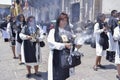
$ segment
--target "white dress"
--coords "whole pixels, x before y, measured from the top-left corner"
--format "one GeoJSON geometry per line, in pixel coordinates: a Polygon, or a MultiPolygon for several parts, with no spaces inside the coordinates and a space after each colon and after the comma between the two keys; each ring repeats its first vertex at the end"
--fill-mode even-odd
{"type": "MultiPolygon", "coordinates": [[[[26,37],[27,35],[21,32],[19,35],[20,37],[23,41],[21,47],[21,58],[22,62],[26,64],[27,65],[32,66],[39,65],[40,64],[42,60],[42,56],[39,43],[35,43],[35,44],[34,46],[34,42],[32,42],[26,39],[28,38],[26,37]],[[27,43],[31,43],[31,44],[27,44],[27,43]],[[24,50],[27,49],[29,50],[24,50]],[[34,49],[36,50],[31,50],[34,49]],[[32,48],[31,45],[32,44],[32,48]],[[28,57],[29,56],[31,57],[28,57]]],[[[38,27],[40,32],[38,33],[40,33],[39,40],[39,41],[43,41],[44,37],[43,32],[40,31],[42,31],[40,27],[38,27]]]]}
{"type": "MultiPolygon", "coordinates": [[[[63,43],[57,42],[55,41],[54,32],[55,34],[55,29],[51,29],[48,35],[47,42],[48,40],[48,44],[50,48],[49,58],[48,59],[48,80],[53,80],[53,73],[54,75],[53,70],[53,51],[54,49],[61,50],[64,48],[65,48],[65,44],[63,43]]],[[[69,76],[74,75],[74,68],[70,68],[69,71],[69,76]]],[[[64,33],[66,31],[63,29],[59,28],[59,33],[62,33],[60,32],[64,33]]],[[[77,44],[77,43],[76,42],[76,44],[77,44]]],[[[79,42],[79,44],[80,44],[80,43],[79,42]]]]}
{"type": "Polygon", "coordinates": [[[53,51],[51,50],[55,49],[62,50],[64,47],[65,49],[65,45],[66,44],[62,43],[55,42],[54,33],[55,33],[55,29],[51,29],[48,36],[47,40],[50,48],[50,51],[48,61],[48,80],[53,80],[53,64],[52,66],[53,62],[53,51]]]}
{"type": "Polygon", "coordinates": [[[106,50],[111,51],[115,51],[115,44],[112,34],[109,32],[107,33],[109,40],[108,39],[109,44],[109,48],[106,50]]]}
{"type": "MultiPolygon", "coordinates": [[[[12,33],[11,23],[9,22],[7,25],[7,29],[6,30],[9,35],[11,42],[10,40],[11,44],[10,42],[11,46],[13,45],[12,42],[15,42],[16,38],[16,30],[14,28],[12,33]]],[[[14,45],[15,47],[15,44],[14,45]]]]}
{"type": "Polygon", "coordinates": [[[114,30],[113,39],[114,37],[115,43],[115,53],[116,51],[115,58],[115,62],[116,64],[120,64],[120,47],[119,49],[120,45],[119,46],[118,41],[120,41],[120,29],[118,25],[114,30]]]}
{"type": "Polygon", "coordinates": [[[7,29],[6,30],[10,38],[12,35],[12,31],[10,26],[11,26],[9,22],[7,25],[7,29]]]}
{"type": "Polygon", "coordinates": [[[105,56],[105,50],[103,50],[103,48],[99,43],[100,35],[104,30],[99,28],[99,23],[96,23],[94,27],[94,33],[96,41],[96,55],[99,56],[105,56]]]}

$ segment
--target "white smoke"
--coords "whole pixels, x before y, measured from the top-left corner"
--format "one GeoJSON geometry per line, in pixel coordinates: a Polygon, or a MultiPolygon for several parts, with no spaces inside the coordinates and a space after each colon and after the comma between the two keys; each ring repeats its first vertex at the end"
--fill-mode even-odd
{"type": "Polygon", "coordinates": [[[92,36],[93,35],[88,35],[83,33],[79,33],[79,35],[78,33],[75,39],[75,44],[84,45],[86,40],[89,40],[92,36]]]}
{"type": "Polygon", "coordinates": [[[93,36],[94,23],[89,21],[89,22],[86,23],[84,27],[84,29],[80,28],[80,26],[77,26],[76,30],[77,29],[79,28],[78,32],[80,33],[75,33],[76,35],[75,43],[78,44],[82,44],[80,45],[86,44],[90,44],[93,36]]]}
{"type": "Polygon", "coordinates": [[[58,16],[58,14],[61,8],[60,5],[59,1],[61,0],[51,0],[53,1],[49,0],[35,0],[37,1],[32,0],[28,0],[29,9],[27,11],[25,8],[24,13],[24,15],[28,16],[27,17],[31,15],[34,16],[35,16],[37,22],[38,21],[43,21],[44,22],[56,19],[56,16],[58,16]]]}

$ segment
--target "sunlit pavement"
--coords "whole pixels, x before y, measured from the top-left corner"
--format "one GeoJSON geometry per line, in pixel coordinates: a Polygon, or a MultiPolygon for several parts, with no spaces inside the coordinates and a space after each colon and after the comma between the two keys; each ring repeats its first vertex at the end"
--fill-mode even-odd
{"type": "MultiPolygon", "coordinates": [[[[0,80],[43,80],[47,80],[47,67],[49,51],[47,43],[46,42],[46,46],[43,48],[42,49],[42,63],[40,64],[39,71],[41,73],[42,77],[41,78],[39,77],[35,77],[33,74],[32,78],[28,79],[26,77],[26,75],[27,71],[25,65],[19,65],[19,60],[17,59],[13,59],[12,52],[10,47],[9,42],[3,42],[3,40],[0,35],[0,80]]],[[[73,75],[69,78],[66,80],[117,80],[115,76],[116,76],[117,73],[115,64],[113,63],[111,63],[105,60],[105,57],[102,58],[102,62],[106,67],[106,69],[98,69],[98,71],[94,71],[93,68],[92,68],[95,62],[95,49],[92,48],[88,45],[84,45],[80,50],[82,53],[83,51],[84,57],[82,57],[82,64],[76,67],[75,70],[75,74],[73,75]]],[[[34,73],[34,70],[32,70],[32,73],[34,73]]]]}

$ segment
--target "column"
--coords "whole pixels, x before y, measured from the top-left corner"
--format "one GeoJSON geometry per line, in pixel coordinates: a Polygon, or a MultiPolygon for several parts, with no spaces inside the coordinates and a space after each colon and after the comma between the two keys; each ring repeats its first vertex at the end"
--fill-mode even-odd
{"type": "Polygon", "coordinates": [[[64,0],[62,0],[62,13],[64,10],[64,0]]]}
{"type": "Polygon", "coordinates": [[[84,21],[83,20],[84,12],[84,5],[82,4],[84,4],[83,0],[81,0],[80,3],[80,22],[84,21]]]}

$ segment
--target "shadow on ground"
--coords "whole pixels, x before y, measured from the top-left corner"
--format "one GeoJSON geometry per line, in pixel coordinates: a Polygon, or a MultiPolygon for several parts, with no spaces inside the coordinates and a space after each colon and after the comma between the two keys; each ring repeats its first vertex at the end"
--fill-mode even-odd
{"type": "Polygon", "coordinates": [[[112,64],[107,64],[109,65],[103,65],[105,66],[105,70],[112,69],[116,70],[116,66],[112,64]]]}
{"type": "Polygon", "coordinates": [[[39,72],[41,75],[41,77],[38,77],[33,74],[32,73],[32,77],[30,78],[34,78],[36,80],[48,80],[47,77],[48,73],[46,72],[39,72]]]}

